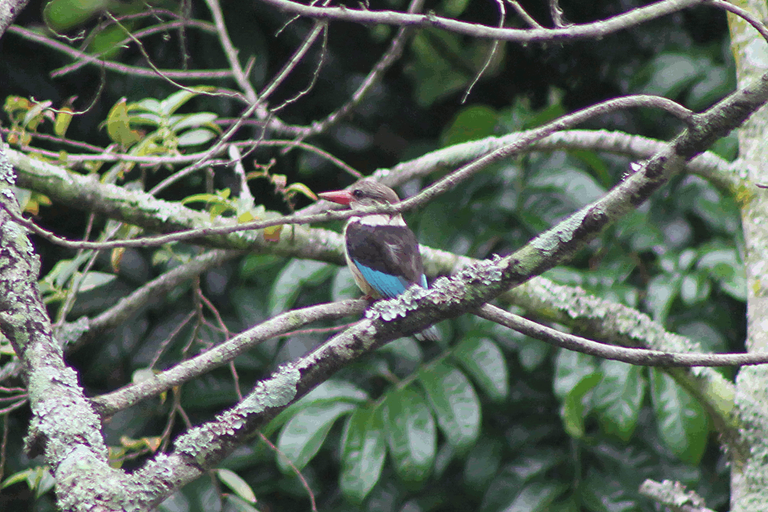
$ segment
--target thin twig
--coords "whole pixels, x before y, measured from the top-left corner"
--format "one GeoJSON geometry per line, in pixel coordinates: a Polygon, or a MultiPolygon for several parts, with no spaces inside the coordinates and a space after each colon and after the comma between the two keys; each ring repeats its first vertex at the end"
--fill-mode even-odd
{"type": "Polygon", "coordinates": [[[692,367],[697,366],[712,367],[758,365],[768,363],[768,353],[697,354],[693,353],[672,353],[640,348],[627,348],[601,343],[577,336],[561,332],[508,312],[488,303],[475,310],[476,315],[555,346],[607,359],[619,361],[635,365],[662,367],[692,367]]]}
{"type": "Polygon", "coordinates": [[[563,10],[559,5],[558,0],[549,0],[550,13],[554,26],[560,28],[564,27],[567,25],[564,21],[563,10]]]}
{"type": "Polygon", "coordinates": [[[195,316],[196,312],[191,312],[181,320],[178,324],[165,338],[160,344],[148,366],[149,370],[153,369],[169,344],[191,320],[195,316]]]}
{"type": "MultiPolygon", "coordinates": [[[[66,162],[62,162],[63,165],[71,166],[82,162],[130,162],[150,166],[184,164],[197,161],[209,155],[209,151],[179,155],[157,156],[141,156],[124,153],[116,153],[104,152],[103,148],[79,142],[43,134],[33,132],[29,135],[46,140],[63,143],[67,143],[85,150],[98,151],[102,154],[65,154],[66,162]]],[[[274,139],[270,140],[252,140],[231,142],[221,148],[221,153],[231,145],[246,148],[255,148],[261,146],[283,146],[294,147],[314,153],[327,160],[354,177],[361,178],[362,174],[345,162],[334,155],[311,144],[302,141],[281,139],[274,139]]],[[[41,149],[28,146],[22,146],[22,151],[34,152],[52,159],[58,159],[62,156],[60,152],[41,149]]],[[[9,133],[11,129],[0,127],[0,133],[9,133]]]]}
{"type": "MultiPolygon", "coordinates": [[[[102,66],[108,70],[122,74],[154,78],[160,77],[154,70],[142,67],[123,65],[115,62],[102,60],[58,42],[30,30],[14,25],[8,28],[8,32],[21,36],[29,40],[40,43],[70,56],[75,59],[81,59],[88,64],[102,66]]],[[[173,70],[160,70],[163,78],[180,79],[222,79],[231,78],[232,74],[229,69],[222,70],[191,71],[173,70]]]]}
{"type": "Polygon", "coordinates": [[[209,96],[216,96],[235,97],[239,96],[239,93],[215,92],[205,91],[198,89],[193,89],[180,84],[167,75],[155,65],[146,50],[142,42],[137,38],[113,15],[109,11],[105,11],[105,13],[116,25],[122,29],[125,33],[137,46],[140,52],[144,57],[147,63],[160,77],[164,79],[176,88],[197,94],[201,94],[209,96]]]}
{"type": "Polygon", "coordinates": [[[9,416],[2,416],[3,425],[3,429],[2,440],[0,443],[0,482],[4,481],[3,480],[5,464],[6,464],[6,453],[8,437],[10,420],[9,416]]]}
{"type": "Polygon", "coordinates": [[[752,14],[748,11],[738,6],[722,0],[707,0],[706,3],[727,11],[742,18],[755,28],[766,41],[768,41],[768,27],[752,14]]]}
{"type": "MultiPolygon", "coordinates": [[[[402,55],[409,37],[413,34],[413,29],[408,27],[401,27],[380,59],[365,78],[348,102],[322,120],[312,123],[311,127],[302,135],[302,139],[322,133],[337,123],[355,109],[372,89],[381,79],[383,75],[402,55]]],[[[424,0],[413,0],[409,6],[407,12],[415,13],[421,10],[424,0]]]]}
{"type": "MultiPolygon", "coordinates": [[[[475,75],[472,81],[466,89],[460,101],[461,105],[465,103],[472,89],[477,83],[490,65],[495,55],[500,44],[500,41],[494,40],[491,45],[490,49],[482,67],[480,69],[475,75]]],[[[504,0],[495,0],[499,8],[500,14],[499,24],[498,25],[500,28],[504,26],[506,15],[504,4],[504,0]]]]}
{"type": "MultiPolygon", "coordinates": [[[[400,213],[423,205],[454,187],[490,164],[508,157],[537,141],[557,131],[571,127],[597,115],[601,115],[617,109],[644,107],[660,108],[690,123],[693,116],[692,112],[671,100],[657,96],[635,95],[606,101],[562,117],[537,129],[527,132],[515,141],[481,157],[465,165],[436,182],[417,195],[392,206],[372,209],[370,213],[400,213]]],[[[191,239],[214,234],[225,234],[280,225],[295,224],[305,224],[346,219],[357,214],[351,211],[329,211],[319,215],[293,215],[271,220],[250,222],[237,225],[201,228],[164,235],[104,243],[84,242],[75,242],[59,237],[6,208],[9,214],[18,222],[39,235],[57,244],[73,248],[151,247],[171,242],[191,239]]],[[[150,193],[153,194],[189,173],[185,170],[173,175],[156,186],[150,193]]],[[[200,164],[195,164],[191,169],[196,170],[200,164]]],[[[212,154],[216,147],[205,153],[212,154]]]]}
{"type": "Polygon", "coordinates": [[[530,26],[534,28],[540,29],[545,28],[541,25],[524,10],[520,5],[517,0],[506,0],[511,6],[523,20],[530,26]]]}
{"type": "Polygon", "coordinates": [[[315,7],[288,0],[261,0],[279,10],[317,19],[330,20],[341,20],[369,25],[381,24],[400,26],[432,27],[476,38],[496,39],[526,43],[553,41],[573,41],[583,39],[598,39],[633,26],[689,8],[701,5],[702,0],[666,0],[632,10],[602,21],[570,26],[566,28],[546,29],[531,29],[497,28],[438,16],[433,13],[425,14],[411,14],[393,11],[382,11],[355,9],[344,7],[315,7]]]}
{"type": "Polygon", "coordinates": [[[29,398],[25,397],[24,398],[12,405],[8,407],[1,409],[0,410],[0,416],[9,414],[11,412],[23,406],[28,403],[28,399],[29,398]]]}
{"type": "MultiPolygon", "coordinates": [[[[211,23],[195,20],[179,20],[156,25],[132,34],[139,39],[152,35],[156,33],[170,30],[176,28],[183,28],[187,26],[192,26],[208,32],[217,33],[215,28],[211,23]]],[[[52,77],[60,77],[77,70],[88,64],[86,61],[79,61],[72,64],[54,70],[51,74],[52,77]]],[[[89,55],[96,57],[100,57],[109,52],[113,51],[112,47],[101,52],[89,55]]],[[[128,37],[117,43],[113,46],[121,47],[132,40],[128,37]]],[[[126,20],[137,17],[129,15],[121,18],[126,20]]]]}
{"type": "Polygon", "coordinates": [[[307,36],[299,47],[270,82],[262,91],[259,95],[262,101],[266,101],[277,88],[288,76],[303,58],[314,43],[317,38],[324,30],[327,25],[323,22],[316,22],[312,30],[307,36]]]}
{"type": "Polygon", "coordinates": [[[311,91],[315,84],[325,61],[327,52],[329,28],[327,23],[323,22],[322,25],[322,30],[323,38],[320,50],[320,54],[316,66],[309,84],[292,97],[287,99],[277,106],[269,110],[272,113],[276,113],[285,107],[297,101],[311,91]]]}
{"type": "Polygon", "coordinates": [[[174,366],[155,375],[153,379],[134,383],[112,392],[91,399],[99,414],[109,416],[142,400],[159,394],[213,369],[226,364],[238,356],[265,341],[292,331],[298,327],[322,320],[328,321],[361,314],[368,305],[368,301],[351,299],[339,302],[317,305],[293,310],[276,316],[239,334],[201,354],[181,362],[174,366]]]}
{"type": "Polygon", "coordinates": [[[315,498],[310,486],[302,474],[289,458],[282,454],[282,453],[264,434],[259,431],[258,434],[261,439],[276,453],[282,456],[284,459],[292,469],[306,490],[310,499],[311,511],[313,512],[317,512],[317,510],[315,498]]]}
{"type": "Polygon", "coordinates": [[[220,5],[218,0],[205,0],[212,14],[217,34],[223,50],[228,61],[234,78],[243,92],[248,103],[256,103],[258,99],[256,92],[240,64],[238,57],[238,52],[232,43],[227,31],[220,5]]]}

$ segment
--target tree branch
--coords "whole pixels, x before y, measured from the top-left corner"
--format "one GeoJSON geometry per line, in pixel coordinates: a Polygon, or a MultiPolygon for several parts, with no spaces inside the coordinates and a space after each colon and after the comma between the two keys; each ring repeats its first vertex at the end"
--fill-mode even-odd
{"type": "Polygon", "coordinates": [[[367,305],[367,301],[354,299],[334,303],[322,304],[300,309],[295,309],[279,315],[245,331],[205,352],[160,373],[147,380],[126,386],[110,393],[96,397],[91,400],[97,412],[103,417],[110,416],[143,400],[155,396],[174,387],[204,374],[217,367],[225,365],[239,355],[272,338],[288,333],[311,323],[323,320],[335,320],[349,316],[362,314],[367,305]]]}
{"type": "Polygon", "coordinates": [[[503,40],[524,43],[555,41],[562,42],[590,38],[601,38],[632,26],[677,12],[684,9],[703,4],[702,0],[666,0],[633,10],[606,20],[580,25],[571,25],[565,28],[548,29],[544,28],[530,29],[513,29],[489,27],[473,23],[459,21],[430,14],[410,14],[393,11],[360,10],[343,7],[315,7],[288,0],[260,0],[282,11],[312,18],[354,22],[364,24],[380,24],[400,26],[433,27],[476,38],[503,40]]]}

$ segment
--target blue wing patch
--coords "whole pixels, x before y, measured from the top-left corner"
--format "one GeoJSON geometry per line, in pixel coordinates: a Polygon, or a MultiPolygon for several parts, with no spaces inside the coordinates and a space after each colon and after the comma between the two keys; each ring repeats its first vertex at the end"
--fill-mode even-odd
{"type": "Polygon", "coordinates": [[[368,267],[355,262],[355,264],[364,278],[373,289],[383,297],[393,298],[404,292],[410,285],[408,281],[401,277],[388,274],[380,271],[374,270],[368,267]]]}
{"type": "MultiPolygon", "coordinates": [[[[361,264],[354,262],[354,264],[362,276],[373,289],[383,297],[393,298],[405,291],[411,284],[405,278],[396,276],[379,271],[374,270],[361,264]]],[[[439,340],[439,333],[434,326],[430,326],[425,330],[414,335],[421,341],[431,341],[435,342],[439,340]]],[[[425,275],[421,275],[421,286],[427,290],[428,284],[425,275]]]]}

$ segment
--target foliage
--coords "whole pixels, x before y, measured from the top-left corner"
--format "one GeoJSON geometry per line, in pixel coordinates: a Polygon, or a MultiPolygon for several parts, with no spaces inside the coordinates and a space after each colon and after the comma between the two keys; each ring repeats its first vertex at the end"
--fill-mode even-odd
{"type": "MultiPolygon", "coordinates": [[[[725,457],[718,450],[702,405],[663,372],[562,351],[470,316],[439,324],[441,345],[422,345],[409,338],[399,339],[337,374],[274,418],[261,432],[276,448],[259,438],[235,451],[211,479],[199,479],[165,502],[159,510],[306,510],[308,487],[323,510],[629,511],[657,509],[636,491],[644,478],[680,480],[702,495],[711,509],[728,502],[725,457]]],[[[698,110],[704,108],[734,88],[733,69],[720,40],[704,41],[683,21],[665,19],[617,37],[615,48],[581,46],[574,57],[563,50],[502,46],[464,106],[458,100],[488,56],[489,43],[431,29],[419,32],[410,43],[402,64],[358,110],[355,117],[311,142],[367,172],[443,147],[529,128],[603,96],[632,92],[665,95],[698,110]],[[651,54],[647,41],[660,32],[669,32],[660,50],[651,54]],[[591,67],[601,58],[605,65],[599,77],[591,67]]],[[[606,231],[569,264],[546,273],[552,280],[640,310],[670,330],[691,337],[713,352],[742,350],[746,293],[738,208],[734,199],[701,178],[680,174],[658,195],[606,231]]],[[[324,262],[250,253],[158,298],[96,343],[67,357],[94,395],[123,385],[139,372],[166,368],[290,308],[359,296],[349,270],[324,262]]],[[[65,119],[72,111],[51,109],[73,94],[71,81],[45,96],[50,80],[37,88],[22,88],[17,77],[26,72],[47,76],[47,63],[11,61],[11,80],[3,87],[8,141],[18,147],[34,144],[49,161],[68,145],[34,136],[47,133],[136,157],[179,156],[209,149],[243,107],[212,82],[183,89],[149,78],[107,79],[103,96],[86,117],[65,119]]],[[[627,171],[629,159],[584,150],[533,153],[496,164],[406,218],[422,244],[478,258],[511,252],[570,213],[605,194],[627,171]]],[[[329,332],[319,328],[264,343],[218,370],[118,414],[103,426],[117,465],[134,468],[171,435],[210,418],[274,368],[324,342],[329,332]]],[[[314,193],[348,183],[331,163],[313,153],[259,147],[241,160],[252,172],[239,177],[228,159],[210,164],[216,172],[193,174],[166,192],[171,200],[206,207],[212,220],[232,214],[242,221],[307,203],[314,193]],[[259,171],[274,165],[280,174],[259,171]]],[[[117,260],[83,250],[76,254],[40,243],[44,269],[39,286],[53,317],[95,316],[124,296],[196,254],[197,246],[178,243],[155,249],[126,249],[117,260]]],[[[344,34],[331,28],[327,64],[312,92],[280,112],[288,122],[308,125],[343,102],[373,60],[369,49],[383,47],[380,27],[354,28],[344,34]]],[[[228,5],[226,15],[243,60],[253,54],[252,80],[261,87],[308,28],[300,22],[288,24],[281,38],[272,35],[285,21],[262,8],[228,5]]],[[[17,495],[0,503],[49,511],[54,506],[49,472],[20,453],[28,412],[22,409],[9,415],[9,450],[3,487],[17,495]]],[[[70,1],[53,0],[44,11],[51,28],[89,30],[89,51],[128,63],[137,56],[106,44],[149,25],[149,15],[121,28],[92,20],[106,5],[98,1],[69,16],[70,1]]],[[[148,190],[182,167],[122,162],[108,168],[87,161],[77,169],[105,182],[148,190]]],[[[603,120],[600,126],[665,138],[682,126],[659,113],[635,112],[603,120]]],[[[42,223],[61,233],[82,233],[88,223],[67,210],[45,208],[45,197],[31,193],[42,223]]],[[[219,68],[224,58],[207,33],[186,40],[194,67],[219,68]]],[[[271,101],[278,105],[310,83],[313,67],[305,62],[271,101]]],[[[440,11],[486,20],[490,13],[468,1],[444,1],[440,11]]],[[[160,37],[143,43],[157,65],[181,67],[160,37]]],[[[129,239],[130,227],[96,223],[97,239],[118,226],[129,239]]],[[[732,138],[715,147],[726,159],[735,157],[732,138]]],[[[266,137],[259,127],[248,126],[240,139],[266,137]]],[[[562,7],[576,16],[595,14],[564,2],[562,7]]],[[[146,12],[144,4],[127,3],[121,13],[146,12]]],[[[290,235],[290,229],[272,230],[274,241],[290,235]]],[[[400,195],[410,195],[422,183],[408,183],[400,195]]],[[[0,344],[0,365],[12,357],[0,344]]],[[[96,76],[84,69],[78,79],[96,76]]]]}

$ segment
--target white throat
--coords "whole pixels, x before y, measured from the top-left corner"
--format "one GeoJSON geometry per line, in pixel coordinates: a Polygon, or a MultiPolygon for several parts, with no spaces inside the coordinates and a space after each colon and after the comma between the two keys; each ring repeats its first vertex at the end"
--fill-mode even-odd
{"type": "Polygon", "coordinates": [[[402,226],[406,225],[401,215],[397,215],[391,216],[387,214],[375,214],[362,217],[351,217],[349,222],[358,222],[363,225],[372,226],[380,226],[387,225],[402,226]]]}

